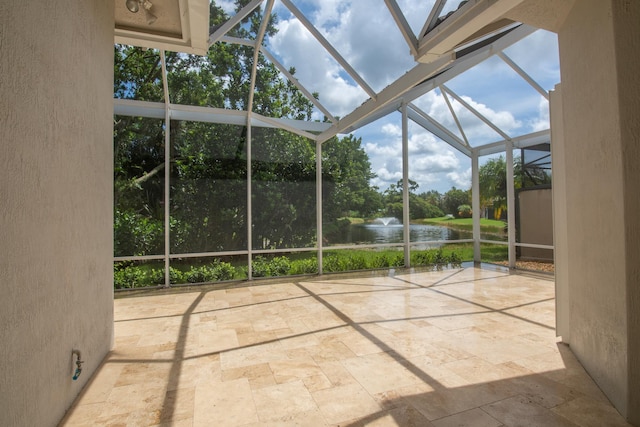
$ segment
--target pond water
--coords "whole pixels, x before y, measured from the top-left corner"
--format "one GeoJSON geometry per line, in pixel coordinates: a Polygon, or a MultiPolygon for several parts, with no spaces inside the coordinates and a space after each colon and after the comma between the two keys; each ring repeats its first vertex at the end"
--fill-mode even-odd
{"type": "MultiPolygon", "coordinates": [[[[341,237],[340,241],[333,240],[330,244],[360,244],[403,243],[403,225],[397,221],[387,224],[379,222],[360,224],[353,224],[349,227],[349,231],[341,237]]],[[[410,239],[411,243],[468,239],[473,239],[472,231],[456,230],[448,227],[431,225],[415,224],[411,224],[409,228],[410,234],[410,239]]],[[[503,236],[482,233],[480,238],[491,240],[504,240],[503,236]]]]}

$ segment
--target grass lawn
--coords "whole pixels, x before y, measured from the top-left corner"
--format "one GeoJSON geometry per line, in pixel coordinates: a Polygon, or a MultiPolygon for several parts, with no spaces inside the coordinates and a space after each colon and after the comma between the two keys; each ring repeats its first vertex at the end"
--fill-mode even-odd
{"type": "MultiPolygon", "coordinates": [[[[466,230],[472,230],[473,224],[472,218],[456,218],[441,217],[437,218],[428,218],[419,220],[420,223],[425,224],[437,225],[444,226],[466,230]]],[[[481,231],[486,232],[495,232],[504,231],[506,225],[505,221],[482,218],[480,220],[481,231]]]]}

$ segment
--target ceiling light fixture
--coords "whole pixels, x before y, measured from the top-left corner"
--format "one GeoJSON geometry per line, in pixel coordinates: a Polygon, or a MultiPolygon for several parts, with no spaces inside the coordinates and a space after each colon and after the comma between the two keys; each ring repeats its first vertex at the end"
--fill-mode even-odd
{"type": "Polygon", "coordinates": [[[133,13],[137,13],[139,9],[139,1],[137,0],[126,0],[126,2],[125,3],[128,10],[133,13]]]}
{"type": "Polygon", "coordinates": [[[148,0],[125,0],[125,4],[127,9],[132,13],[137,13],[140,9],[140,5],[144,11],[147,24],[150,25],[154,23],[157,19],[157,18],[151,11],[153,4],[148,0]]]}

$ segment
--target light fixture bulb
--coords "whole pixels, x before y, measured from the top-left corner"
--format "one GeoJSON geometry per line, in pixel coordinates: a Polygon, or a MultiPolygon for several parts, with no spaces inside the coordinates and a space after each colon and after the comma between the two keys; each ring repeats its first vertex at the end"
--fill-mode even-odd
{"type": "Polygon", "coordinates": [[[128,10],[133,13],[137,13],[139,10],[139,6],[140,4],[138,0],[126,0],[126,2],[125,3],[128,10]]]}

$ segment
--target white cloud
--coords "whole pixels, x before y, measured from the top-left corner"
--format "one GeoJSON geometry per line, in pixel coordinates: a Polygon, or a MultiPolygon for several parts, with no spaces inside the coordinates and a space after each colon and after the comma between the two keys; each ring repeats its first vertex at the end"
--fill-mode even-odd
{"type": "MultiPolygon", "coordinates": [[[[444,193],[453,186],[460,188],[465,181],[465,175],[459,171],[464,165],[463,156],[448,146],[443,142],[439,141],[431,134],[414,125],[410,125],[408,142],[409,156],[409,178],[419,184],[418,192],[424,192],[434,189],[444,193]]],[[[376,134],[385,136],[379,142],[368,141],[363,144],[371,163],[373,172],[378,176],[372,183],[383,190],[402,179],[402,137],[400,127],[393,123],[385,123],[380,126],[380,131],[376,134]]],[[[375,131],[370,131],[366,134],[376,135],[375,131]]],[[[465,188],[469,187],[469,183],[465,188]]]]}
{"type": "Polygon", "coordinates": [[[364,144],[366,152],[370,155],[381,156],[391,158],[401,156],[401,151],[400,147],[389,145],[383,145],[381,144],[368,142],[364,144]]]}
{"type": "Polygon", "coordinates": [[[429,173],[429,174],[445,172],[449,173],[456,170],[459,166],[459,161],[451,151],[446,151],[442,153],[437,153],[426,156],[418,156],[418,158],[412,161],[410,171],[417,173],[429,173]]]}
{"type": "Polygon", "coordinates": [[[389,123],[387,123],[382,126],[381,131],[383,134],[388,136],[395,137],[400,137],[402,136],[402,132],[401,127],[395,124],[389,123]]]}
{"type": "Polygon", "coordinates": [[[541,97],[538,105],[538,109],[539,115],[531,121],[530,125],[532,132],[534,132],[549,129],[550,127],[549,104],[546,99],[541,97]]]}
{"type": "Polygon", "coordinates": [[[415,155],[419,156],[422,155],[432,155],[439,152],[441,148],[437,142],[436,138],[430,133],[422,131],[417,131],[417,133],[412,133],[408,141],[409,154],[412,156],[415,155]]]}
{"type": "Polygon", "coordinates": [[[386,187],[390,184],[395,183],[402,179],[402,174],[400,171],[390,172],[385,166],[377,170],[376,174],[378,178],[378,185],[382,187],[386,187]]]}
{"type": "MultiPolygon", "coordinates": [[[[500,135],[459,102],[449,96],[449,100],[464,132],[471,145],[475,146],[501,139],[500,135]]],[[[456,135],[462,137],[451,113],[442,94],[432,91],[414,103],[433,118],[441,123],[456,135]]],[[[510,135],[517,134],[523,123],[515,118],[509,111],[496,111],[481,103],[475,101],[467,96],[462,95],[461,98],[479,113],[504,132],[510,135]]]]}
{"type": "Polygon", "coordinates": [[[451,181],[456,188],[461,189],[468,189],[471,187],[471,183],[472,173],[471,168],[461,171],[453,171],[448,173],[447,176],[451,181]]]}
{"type": "Polygon", "coordinates": [[[223,9],[228,15],[233,16],[235,13],[235,1],[233,0],[216,0],[216,5],[223,9]]]}

